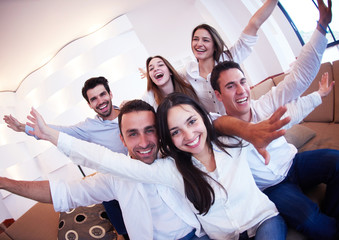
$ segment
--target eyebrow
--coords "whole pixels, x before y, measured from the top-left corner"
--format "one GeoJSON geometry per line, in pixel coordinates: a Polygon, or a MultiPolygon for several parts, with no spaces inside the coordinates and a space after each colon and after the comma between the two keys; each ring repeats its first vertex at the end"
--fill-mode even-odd
{"type": "MultiPolygon", "coordinates": [[[[138,129],[134,128],[126,130],[126,133],[136,132],[140,131],[138,129]]],[[[144,130],[155,129],[155,125],[149,125],[151,126],[146,126],[144,129],[144,130]]]]}
{"type": "MultiPolygon", "coordinates": [[[[235,81],[231,81],[231,82],[226,83],[224,87],[226,87],[227,86],[235,83],[235,81]]],[[[247,79],[244,77],[240,79],[240,81],[245,80],[247,79]]]]}
{"type": "MultiPolygon", "coordinates": [[[[93,97],[88,100],[92,101],[96,99],[98,97],[96,96],[93,97]]],[[[99,96],[103,96],[105,93],[105,91],[101,91],[103,92],[99,93],[99,96]]]]}
{"type": "MultiPolygon", "coordinates": [[[[194,113],[193,115],[187,118],[185,122],[186,123],[190,121],[194,116],[194,113]]],[[[170,129],[168,130],[171,131],[172,131],[178,128],[179,127],[174,127],[170,129]]]]}

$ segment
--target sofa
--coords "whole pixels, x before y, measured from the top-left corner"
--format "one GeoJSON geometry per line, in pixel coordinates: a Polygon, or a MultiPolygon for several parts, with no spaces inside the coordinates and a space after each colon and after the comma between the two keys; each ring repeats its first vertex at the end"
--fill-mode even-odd
{"type": "MultiPolygon", "coordinates": [[[[334,86],[333,91],[326,97],[322,99],[323,102],[299,124],[295,125],[286,132],[285,137],[288,142],[295,145],[299,152],[319,149],[324,148],[339,149],[339,86],[334,86]]],[[[310,86],[302,96],[306,95],[312,92],[317,91],[319,87],[318,83],[320,80],[323,73],[328,72],[329,74],[329,83],[334,81],[339,85],[339,60],[332,62],[327,62],[322,64],[316,77],[310,86]]],[[[284,78],[289,73],[281,73],[266,79],[251,88],[251,95],[253,99],[257,99],[262,95],[269,91],[273,86],[277,86],[284,78]]],[[[320,205],[326,188],[326,184],[320,184],[320,185],[305,192],[312,200],[320,205]]],[[[304,240],[306,237],[291,229],[288,230],[287,240],[304,240]]]]}

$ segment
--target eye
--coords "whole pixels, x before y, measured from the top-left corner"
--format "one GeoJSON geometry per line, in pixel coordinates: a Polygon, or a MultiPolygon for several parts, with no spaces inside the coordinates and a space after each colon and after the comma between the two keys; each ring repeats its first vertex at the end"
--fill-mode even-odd
{"type": "Polygon", "coordinates": [[[147,134],[153,134],[155,131],[155,129],[149,129],[145,131],[147,134]]]}
{"type": "Polygon", "coordinates": [[[188,123],[188,125],[193,125],[196,121],[196,119],[191,119],[188,123]]]}
{"type": "Polygon", "coordinates": [[[130,137],[132,137],[137,136],[137,133],[135,132],[133,132],[127,135],[130,137]]]}
{"type": "Polygon", "coordinates": [[[226,89],[232,89],[234,86],[234,84],[230,84],[226,86],[226,89]]]}
{"type": "Polygon", "coordinates": [[[240,83],[243,85],[247,83],[246,79],[242,79],[240,83]]]}
{"type": "Polygon", "coordinates": [[[171,132],[171,136],[173,137],[177,135],[179,132],[179,130],[175,130],[171,132]]]}

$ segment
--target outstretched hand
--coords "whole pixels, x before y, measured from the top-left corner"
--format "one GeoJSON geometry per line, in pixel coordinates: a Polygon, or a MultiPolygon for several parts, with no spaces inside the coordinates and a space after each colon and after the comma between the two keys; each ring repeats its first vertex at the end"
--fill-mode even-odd
{"type": "Polygon", "coordinates": [[[25,129],[25,125],[19,122],[16,118],[11,115],[5,115],[3,119],[7,125],[7,127],[8,127],[12,129],[17,132],[23,132],[25,129]]]}
{"type": "Polygon", "coordinates": [[[320,81],[319,82],[319,88],[318,92],[319,94],[322,98],[327,96],[332,90],[335,83],[336,82],[332,81],[329,86],[328,83],[328,72],[325,72],[322,76],[320,81]]]}
{"type": "Polygon", "coordinates": [[[286,113],[287,109],[286,107],[279,107],[270,118],[261,122],[249,125],[248,131],[250,131],[250,136],[252,136],[248,140],[256,149],[263,157],[265,160],[265,165],[269,164],[270,156],[266,148],[273,140],[279,138],[285,134],[286,130],[281,128],[290,122],[290,116],[283,119],[279,119],[286,113]]]}
{"type": "Polygon", "coordinates": [[[45,141],[48,133],[48,127],[43,118],[38,112],[36,109],[32,108],[30,112],[31,115],[29,115],[28,114],[27,119],[31,121],[26,123],[29,126],[33,128],[33,130],[31,131],[28,132],[38,137],[40,139],[44,139],[45,141]]]}

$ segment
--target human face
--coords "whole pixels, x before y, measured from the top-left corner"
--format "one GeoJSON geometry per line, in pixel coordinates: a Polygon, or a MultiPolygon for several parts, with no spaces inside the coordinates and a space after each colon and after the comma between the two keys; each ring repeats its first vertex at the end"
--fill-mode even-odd
{"type": "Polygon", "coordinates": [[[223,102],[227,115],[236,117],[245,121],[251,121],[250,100],[250,89],[246,79],[243,74],[238,68],[233,68],[222,72],[221,73],[218,80],[219,82],[220,91],[215,91],[216,96],[218,100],[223,102]]]}
{"type": "Polygon", "coordinates": [[[129,154],[133,159],[137,159],[147,164],[152,164],[157,157],[158,149],[158,139],[155,126],[155,114],[151,111],[135,111],[123,115],[121,121],[121,128],[122,136],[120,136],[123,143],[127,148],[129,152],[129,154]]]}
{"type": "Polygon", "coordinates": [[[199,60],[207,60],[212,58],[213,60],[214,47],[214,43],[212,37],[208,31],[202,28],[201,29],[197,29],[194,34],[192,39],[191,46],[193,53],[199,62],[199,60]]]}
{"type": "Polygon", "coordinates": [[[111,116],[113,107],[112,104],[112,93],[109,94],[105,88],[101,83],[100,85],[98,85],[92,89],[87,90],[87,94],[89,101],[89,106],[101,117],[105,120],[109,118],[111,116]]]}
{"type": "Polygon", "coordinates": [[[148,67],[149,75],[152,81],[160,88],[161,88],[169,84],[172,84],[171,79],[171,74],[168,68],[164,62],[161,58],[153,58],[149,63],[148,67]]]}
{"type": "Polygon", "coordinates": [[[198,112],[191,106],[186,104],[182,104],[173,107],[169,109],[168,114],[167,120],[170,133],[173,144],[180,150],[186,152],[192,153],[192,155],[198,159],[203,158],[204,154],[208,153],[208,147],[206,143],[207,131],[204,123],[202,118],[198,112]]]}

